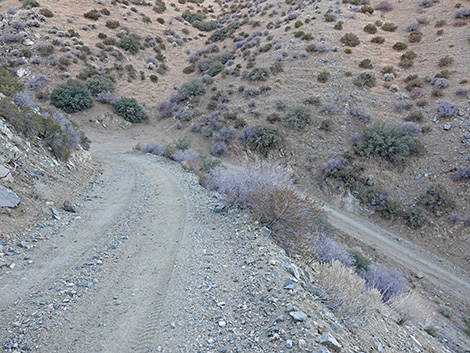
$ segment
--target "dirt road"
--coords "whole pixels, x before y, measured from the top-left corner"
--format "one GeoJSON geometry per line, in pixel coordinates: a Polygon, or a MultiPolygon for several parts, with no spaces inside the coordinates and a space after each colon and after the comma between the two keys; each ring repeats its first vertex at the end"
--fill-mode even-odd
{"type": "MultiPolygon", "coordinates": [[[[299,283],[296,291],[286,291],[284,285],[292,274],[288,271],[291,260],[267,238],[257,236],[246,216],[238,213],[219,215],[212,212],[216,202],[207,191],[201,189],[193,175],[181,172],[181,168],[172,162],[146,155],[129,153],[130,145],[115,141],[93,146],[93,154],[102,162],[103,174],[83,196],[85,206],[80,208],[78,216],[62,214],[62,220],[43,229],[50,239],[37,242],[28,257],[32,263],[24,262],[13,270],[2,272],[0,278],[1,315],[0,334],[5,352],[142,352],[156,351],[169,352],[278,351],[294,340],[308,342],[312,349],[320,347],[313,338],[331,325],[332,315],[326,316],[299,283]],[[286,308],[303,310],[312,314],[312,331],[285,319],[286,308]],[[283,333],[282,340],[271,338],[275,332],[283,333]]],[[[410,268],[415,268],[433,280],[446,282],[459,295],[465,295],[469,283],[447,271],[443,266],[417,252],[416,248],[402,249],[403,244],[383,237],[380,228],[335,210],[327,209],[334,225],[369,244],[375,244],[391,257],[405,256],[410,268]]],[[[410,345],[409,333],[397,332],[391,339],[390,327],[385,327],[383,333],[377,328],[373,335],[393,340],[398,352],[410,345]]],[[[345,330],[341,335],[345,348],[357,341],[345,330]]],[[[425,335],[420,341],[429,340],[425,335]]]]}

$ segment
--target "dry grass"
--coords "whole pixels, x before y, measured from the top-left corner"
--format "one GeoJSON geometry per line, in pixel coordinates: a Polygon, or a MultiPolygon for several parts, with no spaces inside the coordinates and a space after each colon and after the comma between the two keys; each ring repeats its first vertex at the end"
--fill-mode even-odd
{"type": "Polygon", "coordinates": [[[390,307],[398,316],[397,323],[401,325],[405,324],[416,324],[422,322],[426,323],[430,319],[431,315],[431,310],[429,306],[423,299],[413,292],[405,293],[391,298],[387,303],[390,307]]]}
{"type": "Polygon", "coordinates": [[[323,264],[319,266],[319,271],[317,277],[318,283],[325,295],[324,301],[329,308],[342,316],[346,322],[355,326],[366,326],[368,321],[364,319],[375,311],[383,307],[380,293],[374,289],[366,289],[364,280],[354,273],[352,269],[344,267],[340,262],[336,261],[329,264],[323,264]]]}

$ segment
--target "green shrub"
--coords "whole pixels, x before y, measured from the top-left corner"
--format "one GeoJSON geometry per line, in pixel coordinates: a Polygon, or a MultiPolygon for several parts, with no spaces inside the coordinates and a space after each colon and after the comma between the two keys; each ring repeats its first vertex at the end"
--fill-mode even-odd
{"type": "Polygon", "coordinates": [[[386,160],[393,162],[397,162],[412,154],[419,152],[422,146],[419,140],[415,138],[415,133],[409,129],[402,129],[399,125],[391,124],[386,124],[378,123],[366,129],[363,137],[364,143],[359,151],[370,155],[374,155],[386,160]]]}
{"type": "Polygon", "coordinates": [[[305,127],[313,122],[313,119],[311,111],[309,107],[302,105],[290,108],[283,120],[284,125],[297,130],[301,130],[305,128],[305,127]]]}
{"type": "Polygon", "coordinates": [[[317,81],[321,83],[325,83],[330,79],[331,75],[328,71],[322,71],[317,77],[317,81]]]}
{"type": "Polygon", "coordinates": [[[343,24],[345,24],[341,21],[338,21],[333,28],[336,30],[342,30],[343,28],[343,24]]]}
{"type": "Polygon", "coordinates": [[[408,47],[408,45],[406,43],[402,42],[397,42],[392,46],[392,50],[393,49],[397,51],[402,51],[407,49],[408,47]]]}
{"type": "Polygon", "coordinates": [[[207,72],[210,76],[214,77],[218,74],[224,70],[225,66],[219,61],[214,61],[216,62],[213,62],[207,71],[207,72]]]}
{"type": "Polygon", "coordinates": [[[353,81],[353,84],[359,87],[368,87],[370,88],[375,86],[376,85],[376,81],[375,77],[373,73],[363,72],[353,81]]]}
{"type": "Polygon", "coordinates": [[[92,95],[97,96],[101,93],[106,91],[110,92],[114,92],[114,84],[110,79],[105,77],[101,75],[94,75],[87,79],[86,84],[89,91],[92,95]]]}
{"type": "Polygon", "coordinates": [[[199,21],[203,21],[204,18],[202,14],[197,13],[193,13],[188,10],[187,10],[182,14],[182,18],[186,21],[192,24],[194,22],[199,21]]]}
{"type": "Polygon", "coordinates": [[[375,34],[377,31],[377,27],[373,24],[367,24],[364,28],[364,30],[366,33],[375,34]]]}
{"type": "Polygon", "coordinates": [[[386,23],[384,23],[381,28],[382,28],[382,30],[390,32],[395,32],[397,30],[398,26],[392,23],[388,22],[386,23]]]}
{"type": "Polygon", "coordinates": [[[455,208],[455,203],[451,196],[444,187],[440,185],[436,185],[430,187],[423,193],[418,197],[418,205],[438,216],[455,208]]]}
{"type": "Polygon", "coordinates": [[[406,223],[409,227],[413,229],[417,229],[421,228],[424,224],[425,220],[424,216],[424,212],[422,208],[417,206],[413,206],[415,207],[408,208],[405,212],[404,217],[406,223]]]}
{"type": "Polygon", "coordinates": [[[370,59],[364,59],[359,63],[359,67],[365,69],[372,69],[373,67],[370,59]]]}
{"type": "Polygon", "coordinates": [[[153,8],[154,11],[160,14],[164,13],[166,10],[166,5],[164,1],[162,0],[156,0],[155,2],[155,6],[153,8]]]}
{"type": "Polygon", "coordinates": [[[67,83],[59,86],[54,89],[51,93],[50,98],[51,104],[58,108],[62,109],[68,113],[74,113],[83,110],[92,106],[92,101],[90,93],[85,85],[75,81],[70,81],[67,83]]]}
{"type": "Polygon", "coordinates": [[[106,21],[105,25],[106,27],[111,29],[115,29],[119,27],[120,27],[120,25],[119,21],[113,21],[109,20],[107,21],[106,21]]]}
{"type": "Polygon", "coordinates": [[[165,20],[163,18],[159,17],[158,19],[157,17],[157,22],[163,25],[165,22],[165,20]]]}
{"type": "Polygon", "coordinates": [[[372,14],[374,11],[374,9],[371,5],[367,4],[366,4],[361,7],[361,12],[363,13],[367,13],[372,14]]]}
{"type": "Polygon", "coordinates": [[[53,54],[55,50],[54,46],[49,44],[50,45],[41,45],[36,48],[38,49],[36,49],[39,55],[45,57],[49,56],[53,54]]]}
{"type": "Polygon", "coordinates": [[[249,79],[253,81],[265,81],[269,78],[270,74],[270,70],[266,68],[254,68],[250,73],[248,76],[249,79]]]}
{"type": "Polygon", "coordinates": [[[344,35],[343,36],[340,40],[344,45],[351,47],[355,47],[359,45],[360,43],[359,38],[353,33],[348,33],[344,35]]]}
{"type": "Polygon", "coordinates": [[[443,305],[439,307],[439,311],[443,316],[447,318],[452,318],[450,317],[454,316],[454,311],[451,307],[443,305]]]}
{"type": "Polygon", "coordinates": [[[43,8],[39,10],[39,13],[44,16],[48,18],[54,17],[53,16],[53,15],[52,11],[46,8],[43,8]]]}
{"type": "Polygon", "coordinates": [[[117,102],[114,106],[114,113],[122,117],[127,121],[134,123],[140,123],[146,114],[142,108],[134,98],[123,98],[117,102]]]}
{"type": "Polygon", "coordinates": [[[423,34],[422,32],[418,31],[414,31],[410,33],[409,38],[409,42],[412,43],[416,43],[421,41],[423,34]]]}
{"type": "Polygon", "coordinates": [[[258,127],[254,129],[252,137],[248,140],[248,145],[251,149],[260,153],[266,157],[272,149],[278,149],[282,146],[283,140],[282,133],[278,130],[273,128],[265,127],[258,127]]]}
{"type": "Polygon", "coordinates": [[[84,17],[88,19],[94,20],[98,20],[100,18],[100,14],[98,10],[94,9],[86,13],[84,13],[84,17]]]}
{"type": "Polygon", "coordinates": [[[203,21],[197,21],[192,23],[194,27],[200,30],[200,31],[204,31],[206,32],[211,31],[217,28],[218,26],[217,22],[213,21],[207,21],[209,22],[203,21]]]}
{"type": "Polygon", "coordinates": [[[205,93],[205,87],[203,83],[199,80],[197,79],[185,83],[177,89],[180,95],[183,100],[189,99],[195,96],[202,95],[205,93]]]}
{"type": "Polygon", "coordinates": [[[129,53],[135,54],[139,51],[140,47],[140,41],[138,37],[134,35],[129,35],[131,36],[126,36],[120,39],[120,47],[125,50],[131,52],[129,53]]]}
{"type": "Polygon", "coordinates": [[[7,96],[11,96],[12,94],[20,92],[24,89],[24,85],[19,81],[16,75],[11,72],[7,69],[2,67],[0,67],[0,93],[1,93],[7,96]]]}
{"type": "Polygon", "coordinates": [[[156,75],[150,75],[149,77],[151,81],[151,82],[156,83],[158,82],[158,76],[156,75]]]}
{"type": "Polygon", "coordinates": [[[385,42],[385,38],[380,36],[376,36],[372,38],[371,41],[373,43],[379,44],[383,44],[385,42]]]}
{"type": "Polygon", "coordinates": [[[367,258],[364,255],[361,250],[357,249],[350,249],[349,252],[355,260],[356,272],[367,271],[368,271],[371,264],[371,261],[367,258]]]}
{"type": "Polygon", "coordinates": [[[25,8],[30,9],[28,8],[38,7],[40,6],[39,2],[35,0],[22,0],[22,7],[25,8]]]}
{"type": "MultiPolygon", "coordinates": [[[[67,136],[63,131],[59,125],[55,123],[50,117],[46,117],[38,113],[29,107],[19,106],[11,102],[10,98],[0,98],[0,116],[10,123],[17,132],[28,138],[38,137],[43,143],[51,149],[53,155],[60,159],[67,160],[70,154],[70,146],[67,142],[67,136]]],[[[85,135],[80,136],[74,129],[70,129],[70,135],[79,140],[79,144],[85,135]]]]}
{"type": "Polygon", "coordinates": [[[449,56],[444,56],[446,57],[442,57],[439,61],[439,67],[446,67],[450,65],[454,62],[454,60],[453,58],[449,56]]]}

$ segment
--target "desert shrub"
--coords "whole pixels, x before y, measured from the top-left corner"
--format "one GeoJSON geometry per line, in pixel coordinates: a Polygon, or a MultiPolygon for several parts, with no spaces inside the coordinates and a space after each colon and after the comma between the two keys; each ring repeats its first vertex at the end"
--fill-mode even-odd
{"type": "Polygon", "coordinates": [[[444,213],[454,209],[455,207],[455,203],[452,197],[444,187],[440,185],[434,185],[436,186],[431,186],[423,193],[419,195],[418,200],[418,205],[438,216],[442,213],[444,213]]]}
{"type": "Polygon", "coordinates": [[[205,87],[203,83],[199,80],[193,80],[188,82],[187,82],[182,85],[178,88],[178,92],[182,100],[187,100],[199,95],[203,95],[205,92],[205,87]]]}
{"type": "Polygon", "coordinates": [[[359,67],[365,69],[372,69],[373,67],[370,59],[364,59],[359,63],[359,67]]]}
{"type": "Polygon", "coordinates": [[[115,29],[119,27],[120,27],[120,23],[117,21],[113,21],[109,20],[107,21],[106,21],[105,25],[106,27],[111,29],[115,29]]]}
{"type": "Polygon", "coordinates": [[[265,68],[255,68],[249,73],[248,78],[249,80],[256,81],[265,81],[269,78],[270,74],[270,73],[269,69],[265,68]]]}
{"type": "Polygon", "coordinates": [[[412,43],[416,43],[421,41],[423,34],[421,31],[413,31],[415,32],[411,32],[409,36],[409,42],[412,43]]]}
{"type": "Polygon", "coordinates": [[[219,157],[227,153],[228,152],[228,148],[227,144],[223,141],[213,141],[210,150],[210,154],[214,156],[219,157]]]}
{"type": "Polygon", "coordinates": [[[361,277],[364,278],[368,287],[377,289],[380,293],[384,302],[386,302],[393,298],[393,297],[403,293],[406,291],[406,281],[402,273],[396,269],[390,269],[383,266],[379,264],[373,264],[368,271],[361,272],[361,277]]]}
{"type": "Polygon", "coordinates": [[[392,50],[393,49],[397,51],[402,51],[407,49],[408,47],[408,45],[406,43],[402,42],[397,42],[392,46],[392,50]]]}
{"type": "Polygon", "coordinates": [[[350,266],[354,265],[354,259],[351,254],[347,251],[345,247],[326,235],[320,235],[313,239],[312,250],[317,260],[322,263],[329,263],[334,261],[338,261],[345,266],[350,266]]]}
{"type": "Polygon", "coordinates": [[[283,119],[283,124],[288,127],[300,130],[304,129],[305,127],[313,122],[313,117],[310,109],[306,106],[301,105],[299,106],[295,106],[290,109],[289,110],[283,119]]]}
{"type": "Polygon", "coordinates": [[[142,146],[142,152],[144,153],[148,153],[159,156],[162,156],[164,152],[164,149],[162,145],[156,142],[152,141],[142,146]]]}
{"type": "Polygon", "coordinates": [[[44,16],[48,18],[54,17],[53,16],[53,15],[52,11],[46,8],[43,8],[39,10],[39,13],[44,16]]]}
{"type": "Polygon", "coordinates": [[[70,81],[67,83],[59,86],[54,89],[51,93],[50,98],[51,104],[58,108],[62,109],[68,113],[74,113],[83,110],[92,106],[92,101],[90,93],[85,85],[75,81],[70,81]]]}
{"type": "Polygon", "coordinates": [[[437,107],[437,112],[440,117],[450,117],[454,115],[457,111],[456,107],[455,107],[454,103],[449,100],[445,100],[441,102],[440,102],[437,107]]]}
{"type": "Polygon", "coordinates": [[[194,22],[198,21],[202,21],[204,18],[202,14],[197,13],[193,13],[188,10],[187,10],[182,14],[182,18],[188,22],[192,24],[194,22]]]}
{"type": "Polygon", "coordinates": [[[357,322],[359,318],[363,322],[366,322],[361,319],[370,315],[381,306],[381,301],[380,293],[372,288],[365,289],[365,280],[355,274],[351,268],[344,267],[338,260],[328,264],[319,265],[318,273],[316,277],[318,284],[325,296],[321,298],[331,310],[340,314],[348,322],[357,322]]]}
{"type": "Polygon", "coordinates": [[[433,4],[439,2],[439,0],[421,0],[419,4],[420,8],[421,7],[427,8],[433,6],[433,4]]]}
{"type": "Polygon", "coordinates": [[[404,216],[405,221],[408,226],[413,229],[418,229],[422,227],[424,225],[425,221],[424,215],[424,211],[421,207],[417,206],[412,206],[405,211],[404,216]]]}
{"type": "Polygon", "coordinates": [[[391,198],[388,191],[382,189],[378,187],[371,187],[366,189],[360,193],[359,198],[361,202],[377,212],[382,217],[386,219],[390,219],[399,214],[399,206],[398,202],[391,198]]]}
{"type": "Polygon", "coordinates": [[[388,11],[386,12],[393,10],[393,6],[390,2],[386,1],[382,1],[374,7],[375,10],[382,11],[388,11]]]}
{"type": "Polygon", "coordinates": [[[276,75],[280,73],[284,72],[284,67],[282,63],[278,62],[275,62],[270,68],[270,72],[274,75],[276,75]]]}
{"type": "Polygon", "coordinates": [[[101,13],[98,10],[94,9],[92,10],[90,10],[90,11],[83,14],[85,18],[93,20],[97,20],[101,17],[101,13]]]}
{"type": "Polygon", "coordinates": [[[382,28],[382,30],[390,32],[395,32],[397,30],[398,26],[392,23],[388,22],[386,23],[384,23],[381,28],[382,28]]]}
{"type": "Polygon", "coordinates": [[[469,18],[470,16],[470,10],[469,8],[461,7],[454,13],[454,18],[463,19],[469,18]]]}
{"type": "Polygon", "coordinates": [[[35,7],[39,7],[40,5],[38,1],[34,0],[21,0],[22,6],[22,7],[27,9],[35,7]]]}
{"type": "Polygon", "coordinates": [[[449,56],[445,56],[445,57],[440,58],[439,63],[438,62],[439,67],[446,67],[451,65],[452,63],[453,65],[454,60],[453,58],[449,56]]]}
{"type": "Polygon", "coordinates": [[[374,8],[370,5],[368,4],[364,4],[366,5],[361,6],[361,12],[363,13],[367,13],[372,14],[374,12],[374,8]]]}
{"type": "Polygon", "coordinates": [[[361,121],[361,122],[368,123],[372,121],[372,115],[367,112],[366,108],[362,107],[354,107],[350,112],[351,115],[355,118],[361,121]]]}
{"type": "Polygon", "coordinates": [[[11,72],[7,69],[2,67],[0,67],[0,93],[1,93],[7,96],[11,96],[12,94],[17,93],[23,90],[24,89],[24,85],[19,81],[16,75],[11,72]]]}
{"type": "Polygon", "coordinates": [[[377,31],[377,27],[373,24],[367,24],[364,28],[364,30],[366,33],[375,34],[377,31]]]}
{"type": "Polygon", "coordinates": [[[350,250],[349,251],[350,255],[352,256],[354,260],[354,264],[358,273],[362,271],[368,271],[370,267],[371,263],[371,261],[366,257],[364,255],[360,249],[352,249],[350,250]]]}
{"type": "Polygon", "coordinates": [[[121,48],[133,54],[137,54],[140,49],[140,41],[138,37],[134,35],[128,35],[130,36],[125,36],[120,40],[119,44],[121,48]]]}
{"type": "Polygon", "coordinates": [[[366,129],[363,137],[364,143],[360,149],[360,151],[370,155],[375,155],[381,158],[394,162],[401,161],[405,157],[418,152],[421,148],[421,142],[415,138],[415,134],[409,130],[403,129],[398,125],[390,124],[376,124],[366,129]]]}
{"type": "Polygon", "coordinates": [[[157,0],[155,1],[155,5],[152,10],[159,14],[161,14],[165,12],[166,10],[166,5],[164,1],[162,0],[157,0]]]}
{"type": "Polygon", "coordinates": [[[170,158],[176,161],[181,163],[182,162],[197,158],[199,158],[200,154],[196,151],[190,148],[180,149],[175,145],[176,150],[171,153],[170,158]]]}
{"type": "Polygon", "coordinates": [[[405,118],[404,120],[410,122],[420,122],[423,120],[423,116],[422,112],[416,111],[411,111],[405,118]]]}
{"type": "Polygon", "coordinates": [[[373,43],[379,44],[383,44],[385,42],[385,38],[380,36],[376,36],[372,38],[371,41],[373,43]]]}
{"type": "Polygon", "coordinates": [[[314,44],[310,44],[306,46],[305,50],[308,52],[326,52],[330,50],[330,48],[324,43],[316,43],[314,44]]]}
{"type": "Polygon", "coordinates": [[[16,105],[24,107],[28,107],[33,108],[37,106],[37,104],[27,93],[23,92],[18,92],[20,93],[15,93],[12,95],[13,101],[16,105]]]}
{"type": "Polygon", "coordinates": [[[431,80],[431,85],[435,88],[441,89],[446,88],[449,86],[449,81],[445,78],[435,78],[431,80]]]}
{"type": "Polygon", "coordinates": [[[333,28],[336,30],[342,30],[343,28],[343,26],[344,22],[342,21],[338,21],[333,28]]]}
{"type": "Polygon", "coordinates": [[[223,71],[225,67],[221,62],[217,61],[213,62],[207,71],[207,74],[211,76],[211,77],[215,77],[218,74],[223,71]]]}
{"type": "Polygon", "coordinates": [[[416,20],[414,20],[406,26],[406,31],[410,32],[419,30],[421,26],[421,24],[416,20]]]}
{"type": "Polygon", "coordinates": [[[323,114],[335,114],[339,112],[338,108],[336,106],[333,102],[324,102],[321,106],[319,111],[323,114]]]}
{"type": "Polygon", "coordinates": [[[319,73],[317,77],[317,81],[321,83],[325,83],[330,79],[331,75],[328,71],[323,71],[319,73]]]}
{"type": "Polygon", "coordinates": [[[39,75],[35,76],[28,81],[26,85],[28,89],[33,90],[37,89],[42,87],[49,82],[49,78],[46,76],[42,74],[37,74],[39,75]]]}
{"type": "Polygon", "coordinates": [[[307,249],[308,245],[300,235],[310,232],[315,232],[319,229],[323,229],[324,219],[324,214],[310,198],[303,196],[294,189],[292,182],[286,172],[278,165],[257,162],[246,165],[232,172],[221,168],[216,168],[211,171],[207,185],[217,190],[225,195],[228,202],[232,205],[244,209],[250,209],[254,218],[264,225],[274,230],[274,235],[282,246],[296,253],[303,253],[302,249],[307,249]]]}
{"type": "Polygon", "coordinates": [[[359,38],[353,33],[348,33],[342,36],[340,40],[344,45],[351,47],[355,47],[359,45],[360,43],[359,38]]]}
{"type": "Polygon", "coordinates": [[[123,98],[114,104],[114,113],[122,117],[127,121],[134,123],[141,123],[145,115],[145,111],[143,109],[134,98],[123,98]]]}
{"type": "Polygon", "coordinates": [[[470,180],[470,166],[466,167],[462,167],[458,169],[452,173],[452,179],[455,181],[466,181],[470,180]]]}
{"type": "Polygon", "coordinates": [[[444,317],[448,318],[452,318],[450,317],[454,316],[454,311],[451,307],[443,305],[439,307],[439,313],[441,313],[444,317]]]}
{"type": "Polygon", "coordinates": [[[341,172],[345,169],[347,162],[346,158],[342,156],[336,156],[331,158],[323,165],[322,170],[325,175],[329,177],[338,177],[340,172],[341,172]]]}
{"type": "Polygon", "coordinates": [[[88,89],[92,95],[97,96],[101,93],[106,91],[111,93],[114,92],[114,83],[109,79],[103,76],[99,75],[94,75],[87,79],[86,84],[88,89]]]}
{"type": "Polygon", "coordinates": [[[278,149],[282,146],[283,140],[282,133],[278,130],[273,128],[265,127],[255,127],[247,143],[249,148],[260,153],[266,157],[271,150],[278,149]]]}
{"type": "Polygon", "coordinates": [[[398,315],[397,323],[400,325],[409,324],[415,324],[419,322],[424,321],[428,319],[431,313],[428,306],[421,297],[413,293],[404,293],[406,292],[393,296],[387,303],[390,308],[398,315]]]}
{"type": "Polygon", "coordinates": [[[252,196],[254,192],[269,192],[276,188],[288,187],[292,186],[292,181],[287,172],[279,165],[266,162],[258,162],[245,165],[232,171],[230,171],[220,167],[215,169],[210,172],[210,177],[207,184],[208,188],[217,190],[222,193],[229,204],[235,207],[243,209],[249,209],[254,207],[252,196]]]}
{"type": "Polygon", "coordinates": [[[203,21],[196,21],[192,23],[193,26],[201,31],[205,31],[206,32],[211,31],[217,28],[218,26],[217,22],[213,21],[207,21],[209,22],[203,21]]]}
{"type": "Polygon", "coordinates": [[[353,84],[359,87],[368,87],[370,88],[375,86],[376,85],[376,81],[375,76],[373,73],[363,72],[355,79],[354,78],[353,84]]]}

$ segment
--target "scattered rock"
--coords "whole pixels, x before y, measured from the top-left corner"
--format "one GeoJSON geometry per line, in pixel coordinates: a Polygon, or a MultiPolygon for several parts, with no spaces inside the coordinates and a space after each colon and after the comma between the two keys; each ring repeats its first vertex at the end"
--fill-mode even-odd
{"type": "Polygon", "coordinates": [[[284,289],[290,289],[294,290],[295,289],[295,285],[293,280],[292,279],[288,279],[285,283],[284,285],[284,289]]]}
{"type": "Polygon", "coordinates": [[[323,345],[335,352],[340,352],[342,347],[334,337],[328,332],[324,332],[319,338],[319,342],[323,345]]]}
{"type": "Polygon", "coordinates": [[[263,235],[267,236],[270,236],[272,232],[268,227],[264,226],[261,229],[260,227],[260,231],[263,235]]]}
{"type": "Polygon", "coordinates": [[[13,182],[14,180],[10,172],[10,170],[2,165],[0,165],[0,179],[4,179],[10,182],[13,182]]]}
{"type": "Polygon", "coordinates": [[[452,128],[452,124],[451,123],[447,123],[443,125],[443,129],[447,131],[451,129],[452,128]]]}
{"type": "Polygon", "coordinates": [[[292,348],[293,346],[293,341],[289,339],[286,341],[286,348],[292,348]]]}
{"type": "Polygon", "coordinates": [[[15,207],[19,205],[21,201],[19,197],[13,192],[10,190],[4,187],[0,188],[0,207],[15,207]]]}
{"type": "Polygon", "coordinates": [[[214,208],[214,213],[221,213],[225,208],[225,204],[221,203],[218,203],[214,208]]]}
{"type": "Polygon", "coordinates": [[[289,313],[293,318],[296,321],[303,321],[307,318],[307,314],[306,314],[302,311],[293,311],[289,313]]]}
{"type": "Polygon", "coordinates": [[[52,213],[52,217],[57,220],[60,220],[61,218],[58,210],[53,206],[52,205],[50,209],[52,213]]]}
{"type": "Polygon", "coordinates": [[[65,202],[64,200],[63,207],[64,211],[74,213],[76,212],[76,208],[74,204],[71,201],[67,200],[65,202]]]}

